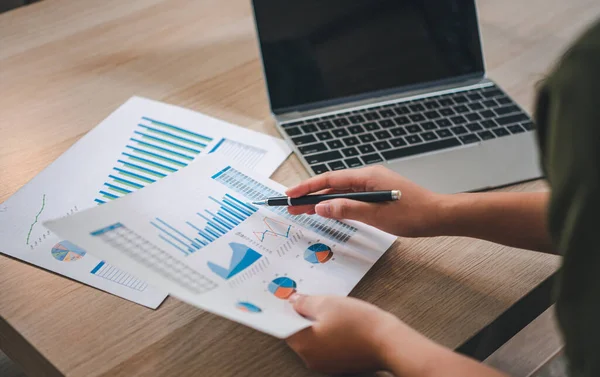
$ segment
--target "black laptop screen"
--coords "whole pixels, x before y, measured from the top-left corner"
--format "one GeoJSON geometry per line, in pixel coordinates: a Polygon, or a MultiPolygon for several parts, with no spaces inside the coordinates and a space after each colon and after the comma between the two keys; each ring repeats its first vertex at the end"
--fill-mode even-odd
{"type": "Polygon", "coordinates": [[[396,89],[443,81],[464,76],[483,74],[483,65],[474,0],[253,0],[255,15],[271,106],[274,113],[310,108],[351,98],[357,99],[371,95],[392,93],[396,89]]]}

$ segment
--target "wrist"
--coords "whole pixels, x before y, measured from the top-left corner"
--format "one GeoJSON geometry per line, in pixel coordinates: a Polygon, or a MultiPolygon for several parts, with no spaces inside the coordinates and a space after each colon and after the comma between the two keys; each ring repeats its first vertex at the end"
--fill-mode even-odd
{"type": "Polygon", "coordinates": [[[469,194],[439,194],[436,200],[436,207],[435,236],[461,236],[461,229],[465,228],[464,219],[464,212],[465,205],[468,201],[466,199],[469,194]]]}

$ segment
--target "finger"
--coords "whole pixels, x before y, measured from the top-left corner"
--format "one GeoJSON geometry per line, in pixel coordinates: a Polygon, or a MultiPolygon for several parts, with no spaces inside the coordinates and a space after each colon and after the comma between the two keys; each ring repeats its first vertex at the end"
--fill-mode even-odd
{"type": "Polygon", "coordinates": [[[365,178],[369,175],[368,168],[364,169],[352,169],[333,172],[328,172],[311,178],[294,187],[290,188],[286,191],[286,194],[291,197],[296,197],[305,195],[329,188],[340,190],[346,190],[365,191],[365,178]]]}
{"type": "Polygon", "coordinates": [[[316,213],[322,217],[336,219],[349,219],[369,223],[373,219],[377,218],[377,214],[381,208],[381,204],[373,203],[369,203],[346,199],[335,199],[316,204],[315,209],[316,213]]]}
{"type": "Polygon", "coordinates": [[[323,304],[326,298],[325,296],[310,296],[298,294],[294,294],[288,299],[298,313],[310,319],[318,320],[320,313],[324,306],[323,304]]]}

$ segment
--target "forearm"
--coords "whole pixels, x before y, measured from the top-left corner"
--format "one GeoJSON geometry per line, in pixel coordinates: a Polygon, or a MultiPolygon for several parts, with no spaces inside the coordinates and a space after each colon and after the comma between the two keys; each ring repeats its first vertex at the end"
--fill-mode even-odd
{"type": "Polygon", "coordinates": [[[546,226],[547,208],[550,193],[544,192],[536,192],[532,193],[470,193],[442,196],[438,221],[439,225],[438,234],[445,235],[471,237],[520,248],[545,252],[554,253],[546,226]]]}

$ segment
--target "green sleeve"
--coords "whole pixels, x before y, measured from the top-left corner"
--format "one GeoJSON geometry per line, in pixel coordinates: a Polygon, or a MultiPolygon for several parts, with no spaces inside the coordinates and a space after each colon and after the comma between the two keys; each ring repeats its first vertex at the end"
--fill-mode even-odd
{"type": "Polygon", "coordinates": [[[563,263],[559,275],[557,290],[557,315],[564,336],[571,377],[600,377],[600,22],[585,34],[567,53],[545,83],[539,94],[536,117],[543,167],[551,187],[548,227],[555,247],[563,256],[563,263]]]}

